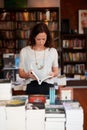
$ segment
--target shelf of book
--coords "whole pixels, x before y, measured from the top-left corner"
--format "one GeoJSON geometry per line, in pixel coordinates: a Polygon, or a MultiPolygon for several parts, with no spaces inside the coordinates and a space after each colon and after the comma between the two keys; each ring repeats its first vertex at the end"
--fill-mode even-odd
{"type": "Polygon", "coordinates": [[[62,74],[68,75],[66,76],[69,77],[74,77],[74,75],[84,75],[85,71],[87,68],[87,36],[83,34],[82,35],[80,34],[64,34],[64,36],[63,34],[61,38],[62,44],[62,74]]]}

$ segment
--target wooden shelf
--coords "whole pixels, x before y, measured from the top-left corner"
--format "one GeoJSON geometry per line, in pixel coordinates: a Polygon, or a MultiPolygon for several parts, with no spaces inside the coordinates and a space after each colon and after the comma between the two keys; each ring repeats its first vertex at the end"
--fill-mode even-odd
{"type": "Polygon", "coordinates": [[[61,37],[61,45],[62,51],[61,58],[62,56],[61,60],[62,59],[61,73],[66,75],[67,77],[72,77],[73,74],[73,78],[75,74],[82,75],[84,75],[85,71],[87,67],[87,35],[85,34],[62,34],[61,37]],[[70,75],[71,73],[71,76],[70,75]]]}
{"type": "Polygon", "coordinates": [[[85,87],[83,86],[87,87],[87,80],[68,80],[67,82],[67,86],[71,86],[74,87],[72,86],[76,87],[74,86],[78,87],[82,87],[80,86],[85,87]]]}

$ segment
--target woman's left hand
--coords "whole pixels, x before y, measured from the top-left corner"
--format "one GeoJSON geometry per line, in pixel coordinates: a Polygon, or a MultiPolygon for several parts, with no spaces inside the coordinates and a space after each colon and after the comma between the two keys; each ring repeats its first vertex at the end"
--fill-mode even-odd
{"type": "Polygon", "coordinates": [[[55,76],[54,72],[50,72],[49,75],[53,77],[55,76]]]}

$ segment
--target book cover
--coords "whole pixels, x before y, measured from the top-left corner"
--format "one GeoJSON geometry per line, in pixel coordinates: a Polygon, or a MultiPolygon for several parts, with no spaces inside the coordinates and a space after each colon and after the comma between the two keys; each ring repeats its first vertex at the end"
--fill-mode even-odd
{"type": "Polygon", "coordinates": [[[15,54],[15,67],[18,68],[19,66],[20,58],[19,54],[15,54]]]}
{"type": "Polygon", "coordinates": [[[7,53],[3,54],[3,62],[4,68],[11,68],[15,66],[15,55],[12,53],[7,53]]]}
{"type": "Polygon", "coordinates": [[[32,73],[36,78],[38,82],[39,85],[41,85],[41,83],[47,79],[49,79],[53,77],[49,75],[48,75],[42,78],[41,76],[39,77],[33,70],[32,73]]]}
{"type": "Polygon", "coordinates": [[[3,75],[4,79],[6,79],[11,81],[15,81],[16,79],[16,70],[15,69],[7,68],[8,69],[4,69],[3,75]]]}

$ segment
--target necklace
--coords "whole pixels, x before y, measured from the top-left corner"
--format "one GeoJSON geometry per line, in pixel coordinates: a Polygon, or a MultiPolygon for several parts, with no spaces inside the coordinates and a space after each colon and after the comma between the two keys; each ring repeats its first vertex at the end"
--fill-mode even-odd
{"type": "Polygon", "coordinates": [[[43,58],[43,62],[41,66],[37,61],[36,51],[34,49],[35,59],[35,63],[37,67],[38,70],[40,70],[44,68],[45,56],[45,49],[44,51],[43,58]]]}

